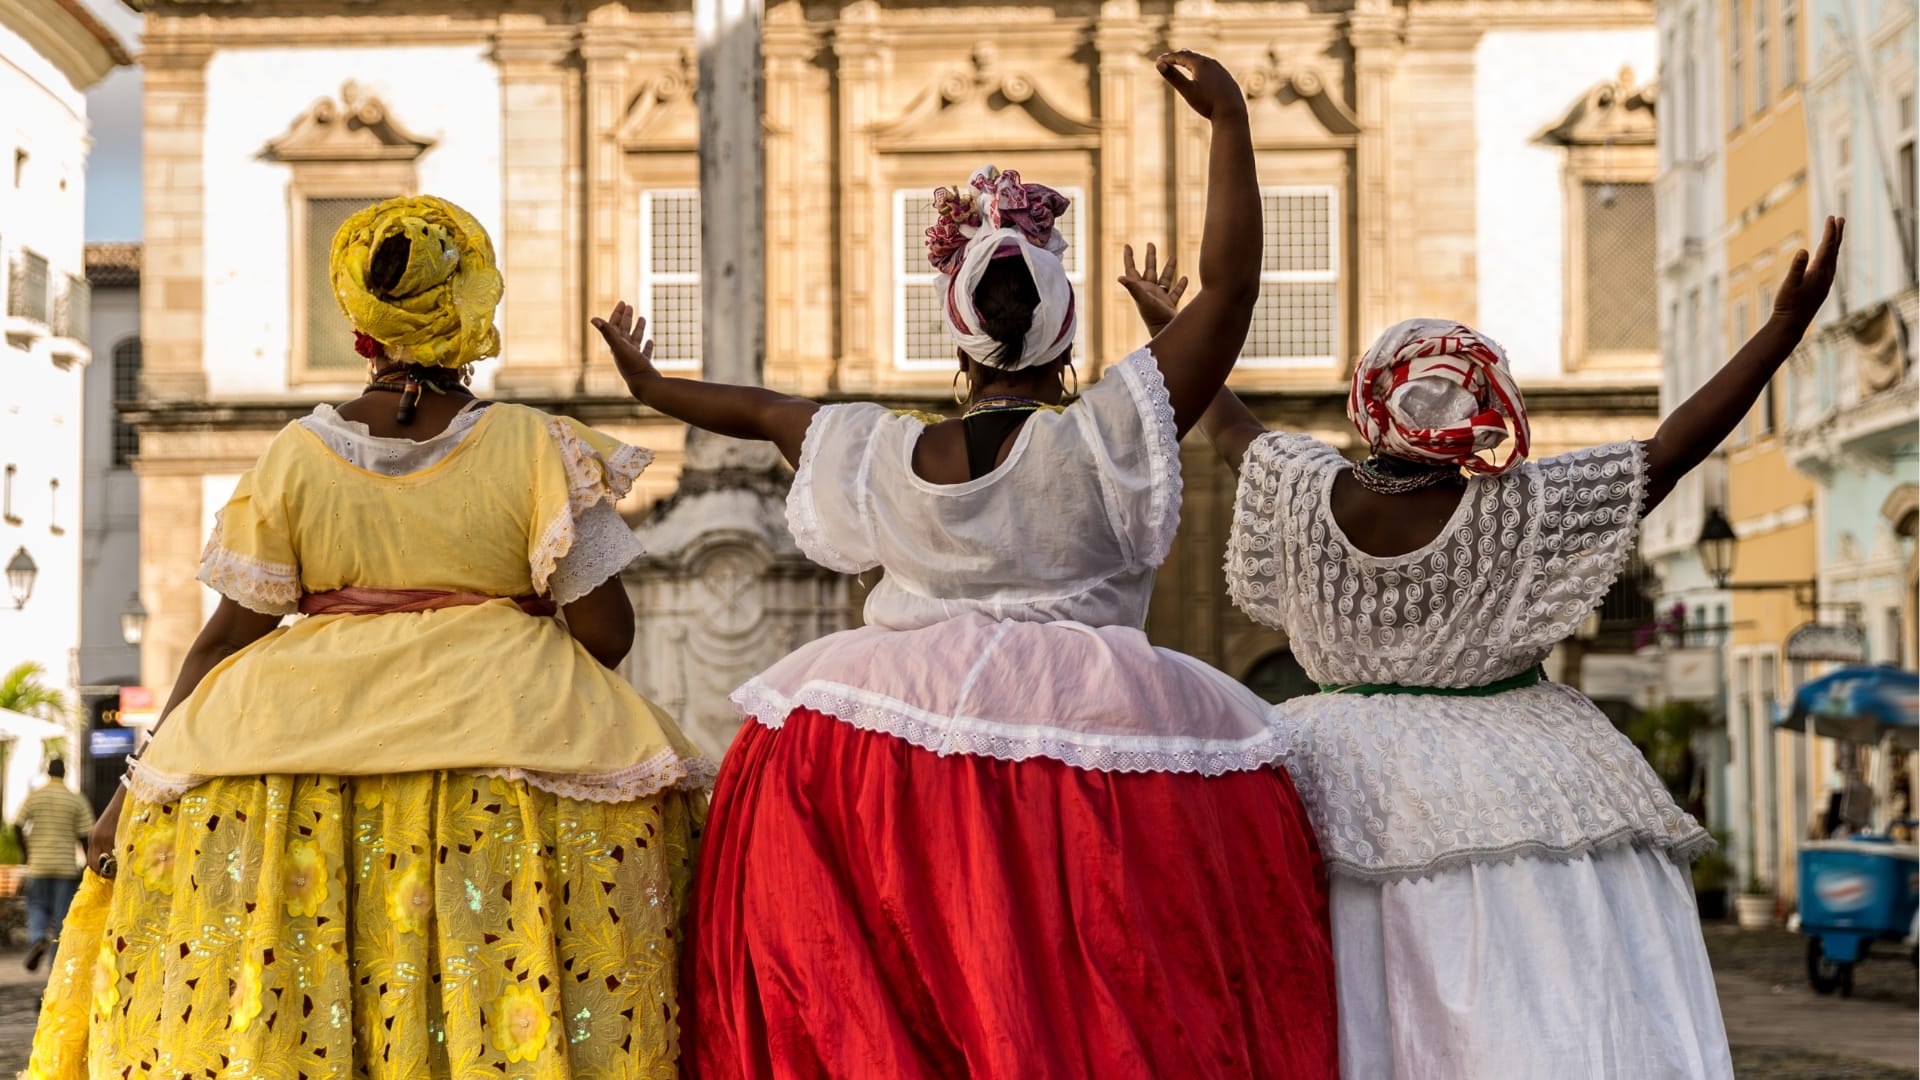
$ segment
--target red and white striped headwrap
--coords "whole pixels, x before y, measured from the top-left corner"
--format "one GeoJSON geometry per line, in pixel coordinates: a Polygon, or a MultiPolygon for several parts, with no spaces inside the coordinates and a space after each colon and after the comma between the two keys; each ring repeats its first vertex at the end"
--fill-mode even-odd
{"type": "Polygon", "coordinates": [[[1068,244],[1054,225],[1071,203],[1061,192],[1043,185],[1023,183],[1015,170],[1002,172],[990,165],[975,171],[966,190],[940,188],[934,192],[935,224],[925,232],[929,262],[940,275],[944,319],[950,336],[971,359],[1005,370],[1017,370],[1057,360],[1072,344],[1077,324],[1075,295],[1061,257],[1068,244]],[[1040,299],[1018,355],[999,355],[1000,344],[984,332],[973,298],[974,290],[992,259],[1016,256],[1023,258],[1040,299]]]}
{"type": "Polygon", "coordinates": [[[1410,459],[1455,464],[1476,473],[1500,474],[1524,461],[1529,454],[1530,434],[1524,401],[1512,378],[1505,353],[1497,344],[1470,328],[1450,320],[1413,319],[1387,329],[1364,356],[1354,373],[1347,409],[1348,416],[1375,451],[1410,459]],[[1514,446],[1504,462],[1497,464],[1478,456],[1508,440],[1510,423],[1514,446]]]}

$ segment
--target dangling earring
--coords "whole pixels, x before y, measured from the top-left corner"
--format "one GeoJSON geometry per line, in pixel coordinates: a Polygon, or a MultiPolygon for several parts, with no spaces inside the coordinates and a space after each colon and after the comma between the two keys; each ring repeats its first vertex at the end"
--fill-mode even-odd
{"type": "Polygon", "coordinates": [[[1063,392],[1070,399],[1077,399],[1079,395],[1079,383],[1077,373],[1077,366],[1070,360],[1066,371],[1072,374],[1072,388],[1068,390],[1066,380],[1060,380],[1063,392]]]}
{"type": "Polygon", "coordinates": [[[961,380],[967,377],[967,373],[963,370],[956,371],[953,383],[953,396],[957,406],[965,407],[972,394],[971,379],[967,379],[968,385],[964,392],[961,388],[961,380]]]}

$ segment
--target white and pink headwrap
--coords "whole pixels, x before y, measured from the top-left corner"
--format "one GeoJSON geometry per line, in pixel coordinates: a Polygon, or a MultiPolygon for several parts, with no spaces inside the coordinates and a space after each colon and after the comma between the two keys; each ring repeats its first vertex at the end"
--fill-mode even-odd
{"type": "Polygon", "coordinates": [[[925,232],[929,262],[939,274],[945,320],[950,335],[971,360],[1005,370],[1018,370],[1053,361],[1071,346],[1077,325],[1075,295],[1060,256],[1068,245],[1054,225],[1071,204],[1063,194],[1044,185],[1023,183],[1017,171],[1000,171],[990,165],[974,172],[965,190],[937,189],[932,197],[937,221],[925,232]],[[1000,344],[984,332],[972,295],[990,261],[1016,255],[1024,260],[1041,299],[1017,356],[996,355],[1000,344]]]}
{"type": "Polygon", "coordinates": [[[1511,375],[1506,355],[1497,344],[1470,328],[1450,320],[1412,319],[1387,329],[1359,362],[1354,374],[1346,412],[1373,450],[1415,460],[1454,464],[1476,473],[1500,474],[1524,461],[1529,454],[1530,434],[1524,401],[1511,375]],[[1510,421],[1514,446],[1504,462],[1496,464],[1478,455],[1507,441],[1510,421]]]}

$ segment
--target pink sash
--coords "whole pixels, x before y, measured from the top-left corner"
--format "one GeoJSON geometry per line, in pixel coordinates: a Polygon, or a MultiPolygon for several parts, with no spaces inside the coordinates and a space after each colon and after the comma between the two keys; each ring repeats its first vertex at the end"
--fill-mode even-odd
{"type": "MultiPolygon", "coordinates": [[[[302,595],[299,611],[306,615],[345,614],[362,615],[425,611],[489,603],[503,598],[476,593],[427,589],[395,589],[372,587],[351,586],[340,589],[302,595]]],[[[530,596],[509,598],[525,612],[536,617],[549,617],[557,614],[558,608],[551,600],[530,596]]]]}

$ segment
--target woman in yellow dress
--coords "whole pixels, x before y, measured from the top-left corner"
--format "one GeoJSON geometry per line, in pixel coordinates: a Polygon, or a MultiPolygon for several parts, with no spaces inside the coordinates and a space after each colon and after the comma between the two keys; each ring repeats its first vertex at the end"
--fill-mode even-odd
{"type": "Polygon", "coordinates": [[[677,1075],[680,923],[711,771],[668,718],[611,670],[629,650],[635,628],[617,573],[638,551],[614,507],[650,457],[572,420],[474,398],[464,389],[467,366],[498,352],[493,315],[503,287],[486,234],[472,217],[443,199],[410,198],[374,205],[347,221],[333,243],[332,282],[374,372],[366,393],[336,409],[326,405],[280,432],[222,510],[199,575],[224,598],[188,653],[159,728],[102,818],[52,975],[26,1076],[279,1077],[648,1077],[677,1075]]]}

